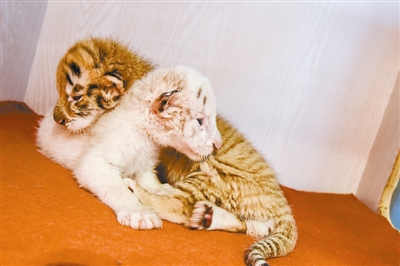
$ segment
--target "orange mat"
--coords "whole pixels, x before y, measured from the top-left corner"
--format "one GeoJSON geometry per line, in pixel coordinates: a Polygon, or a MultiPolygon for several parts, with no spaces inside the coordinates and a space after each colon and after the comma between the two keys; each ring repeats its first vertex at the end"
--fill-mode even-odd
{"type": "MultiPolygon", "coordinates": [[[[9,102],[1,102],[1,265],[230,265],[244,265],[243,256],[244,250],[254,242],[251,237],[241,234],[207,231],[190,231],[178,225],[164,221],[162,230],[138,231],[119,225],[113,212],[88,192],[80,188],[69,171],[54,163],[39,153],[35,145],[35,130],[39,116],[35,114],[23,103],[9,102]]],[[[399,265],[399,251],[400,234],[390,226],[384,217],[374,213],[352,195],[342,195],[302,192],[283,187],[286,196],[292,207],[299,230],[299,239],[295,250],[287,256],[268,260],[273,265],[399,265]]]]}

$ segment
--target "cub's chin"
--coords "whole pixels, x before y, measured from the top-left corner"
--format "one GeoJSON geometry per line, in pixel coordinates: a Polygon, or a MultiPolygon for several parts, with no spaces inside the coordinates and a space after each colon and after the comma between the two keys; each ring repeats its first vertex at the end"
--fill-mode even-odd
{"type": "Polygon", "coordinates": [[[194,162],[203,162],[207,160],[212,154],[213,152],[213,148],[209,149],[208,148],[200,148],[196,151],[194,151],[191,149],[189,149],[181,151],[180,152],[184,154],[191,160],[194,162]]]}
{"type": "Polygon", "coordinates": [[[84,117],[80,117],[74,118],[65,123],[65,126],[67,130],[73,133],[80,133],[84,132],[91,127],[104,112],[98,111],[94,111],[96,112],[93,112],[89,115],[84,117]]]}

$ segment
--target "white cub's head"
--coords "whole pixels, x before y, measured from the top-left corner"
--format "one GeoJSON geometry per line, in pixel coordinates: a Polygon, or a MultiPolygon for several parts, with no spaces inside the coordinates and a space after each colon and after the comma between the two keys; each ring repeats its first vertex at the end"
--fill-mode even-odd
{"type": "Polygon", "coordinates": [[[222,144],[221,136],[216,124],[216,102],[213,90],[207,78],[203,76],[195,70],[184,66],[178,66],[170,68],[162,68],[150,72],[146,78],[142,80],[146,89],[141,91],[142,96],[139,96],[147,105],[152,122],[151,125],[154,140],[164,147],[169,146],[184,154],[194,161],[200,161],[206,159],[215,149],[219,149],[222,144]]]}

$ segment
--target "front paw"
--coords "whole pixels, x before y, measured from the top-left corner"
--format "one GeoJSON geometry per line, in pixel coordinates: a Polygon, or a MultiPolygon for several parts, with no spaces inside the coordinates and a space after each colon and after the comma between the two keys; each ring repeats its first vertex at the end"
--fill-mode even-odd
{"type": "Polygon", "coordinates": [[[143,209],[137,208],[139,209],[133,209],[123,208],[117,212],[117,218],[118,222],[124,225],[132,227],[134,229],[153,229],[162,227],[162,221],[158,217],[158,216],[149,210],[143,208],[143,209]]]}
{"type": "Polygon", "coordinates": [[[203,201],[198,201],[195,205],[191,216],[188,221],[185,225],[191,229],[197,229],[201,230],[201,229],[210,227],[212,220],[213,212],[212,205],[207,202],[203,201]]]}

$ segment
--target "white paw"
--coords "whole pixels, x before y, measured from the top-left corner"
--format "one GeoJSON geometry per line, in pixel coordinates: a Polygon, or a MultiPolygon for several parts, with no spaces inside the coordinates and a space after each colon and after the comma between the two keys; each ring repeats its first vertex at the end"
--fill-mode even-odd
{"type": "Polygon", "coordinates": [[[162,227],[162,222],[157,215],[149,210],[137,208],[138,209],[133,209],[123,208],[117,212],[117,218],[118,222],[124,225],[132,227],[134,229],[153,229],[162,227]]]}
{"type": "Polygon", "coordinates": [[[200,201],[195,203],[195,205],[191,216],[186,224],[186,226],[192,229],[198,229],[200,230],[204,228],[208,228],[211,225],[213,213],[212,205],[209,203],[204,201],[200,201]]]}

